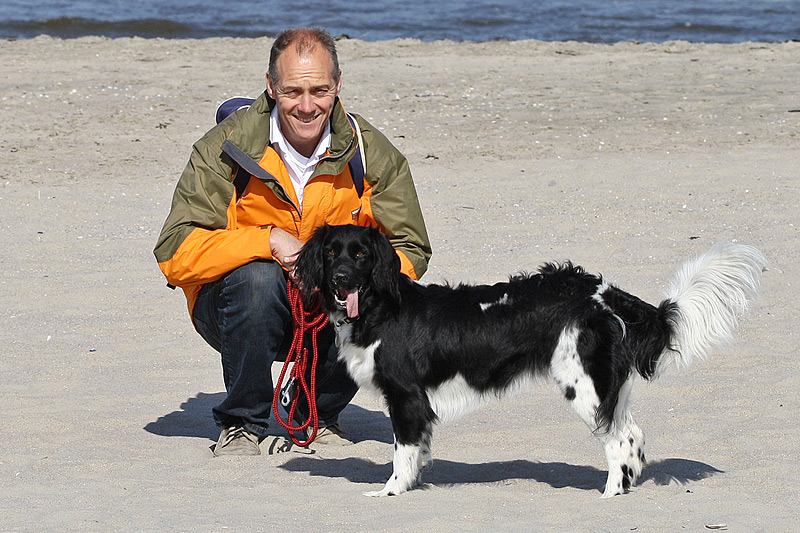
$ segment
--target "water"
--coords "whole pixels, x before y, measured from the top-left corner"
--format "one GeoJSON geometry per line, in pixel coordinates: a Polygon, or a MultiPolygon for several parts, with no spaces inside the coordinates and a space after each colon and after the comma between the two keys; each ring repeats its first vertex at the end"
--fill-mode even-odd
{"type": "Polygon", "coordinates": [[[352,0],[257,1],[229,0],[223,2],[208,0],[167,1],[163,0],[74,0],[3,0],[0,4],[0,39],[30,38],[43,34],[64,38],[89,35],[181,38],[273,36],[284,28],[301,25],[322,26],[336,36],[342,35],[372,41],[400,38],[415,38],[427,41],[442,39],[469,41],[536,39],[551,41],[575,40],[584,42],[607,43],[622,41],[661,42],[680,39],[695,42],[735,43],[748,41],[781,42],[800,39],[800,0],[503,0],[494,2],[407,0],[360,1],[352,0]]]}

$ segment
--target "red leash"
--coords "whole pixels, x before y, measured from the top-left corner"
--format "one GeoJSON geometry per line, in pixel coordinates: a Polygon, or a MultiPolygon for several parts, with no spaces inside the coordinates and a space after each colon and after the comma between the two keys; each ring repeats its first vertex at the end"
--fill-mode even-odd
{"type": "Polygon", "coordinates": [[[317,334],[330,322],[327,313],[322,312],[318,300],[309,311],[305,311],[299,289],[288,279],[287,284],[287,292],[294,322],[293,340],[274,390],[273,411],[278,422],[288,431],[294,444],[305,447],[312,443],[316,436],[319,428],[319,420],[316,401],[316,371],[318,356],[317,334]],[[293,426],[292,422],[300,394],[300,388],[306,396],[309,408],[309,417],[301,426],[293,426]],[[306,372],[308,365],[308,350],[303,346],[306,332],[311,330],[312,340],[311,383],[306,382],[306,372]],[[302,442],[295,437],[295,433],[307,429],[311,424],[313,429],[308,441],[302,442]],[[278,405],[279,399],[288,413],[288,419],[285,423],[279,414],[278,405]],[[294,362],[286,388],[281,386],[290,362],[294,362]],[[292,387],[295,391],[293,395],[289,392],[292,387]],[[299,387],[294,383],[299,383],[299,387]]]}

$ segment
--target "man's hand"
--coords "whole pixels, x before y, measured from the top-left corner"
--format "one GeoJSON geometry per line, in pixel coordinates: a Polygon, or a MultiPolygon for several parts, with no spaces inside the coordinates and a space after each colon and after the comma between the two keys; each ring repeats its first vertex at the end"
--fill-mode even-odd
{"type": "Polygon", "coordinates": [[[293,281],[297,282],[294,273],[294,268],[297,256],[304,243],[281,228],[273,227],[270,233],[270,247],[273,258],[283,266],[288,272],[293,281]]]}

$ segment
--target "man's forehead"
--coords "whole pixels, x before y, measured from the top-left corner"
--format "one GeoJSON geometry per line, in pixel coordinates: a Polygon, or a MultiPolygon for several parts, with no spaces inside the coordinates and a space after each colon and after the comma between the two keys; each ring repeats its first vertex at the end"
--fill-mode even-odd
{"type": "Polygon", "coordinates": [[[324,73],[331,76],[334,67],[332,58],[325,48],[317,45],[316,47],[299,52],[293,47],[288,48],[278,57],[277,66],[281,79],[289,76],[309,74],[315,74],[324,73]]]}

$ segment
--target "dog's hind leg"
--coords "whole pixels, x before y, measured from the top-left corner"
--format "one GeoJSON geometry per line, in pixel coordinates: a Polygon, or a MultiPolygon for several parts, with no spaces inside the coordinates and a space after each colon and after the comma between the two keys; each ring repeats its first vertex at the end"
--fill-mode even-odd
{"type": "Polygon", "coordinates": [[[566,387],[566,395],[575,411],[599,439],[603,447],[608,465],[608,476],[603,496],[605,498],[625,493],[633,486],[640,475],[645,462],[644,447],[644,433],[634,421],[629,410],[629,399],[634,377],[630,376],[620,389],[618,402],[612,423],[607,431],[598,429],[596,416],[599,399],[593,387],[566,387]]]}
{"type": "Polygon", "coordinates": [[[603,497],[608,497],[627,492],[641,474],[644,461],[644,434],[634,421],[629,412],[629,400],[634,378],[630,376],[619,389],[617,404],[611,424],[607,431],[598,428],[597,412],[600,402],[593,380],[584,368],[579,355],[577,345],[578,333],[577,329],[566,329],[561,336],[551,361],[551,373],[563,394],[577,414],[599,439],[603,447],[609,467],[608,477],[603,497]]]}
{"type": "Polygon", "coordinates": [[[645,462],[644,448],[645,440],[644,433],[634,421],[629,410],[629,401],[634,377],[630,376],[620,389],[618,401],[612,424],[607,433],[599,436],[603,444],[608,464],[608,477],[603,497],[605,498],[625,493],[635,484],[641,473],[645,462]]]}

